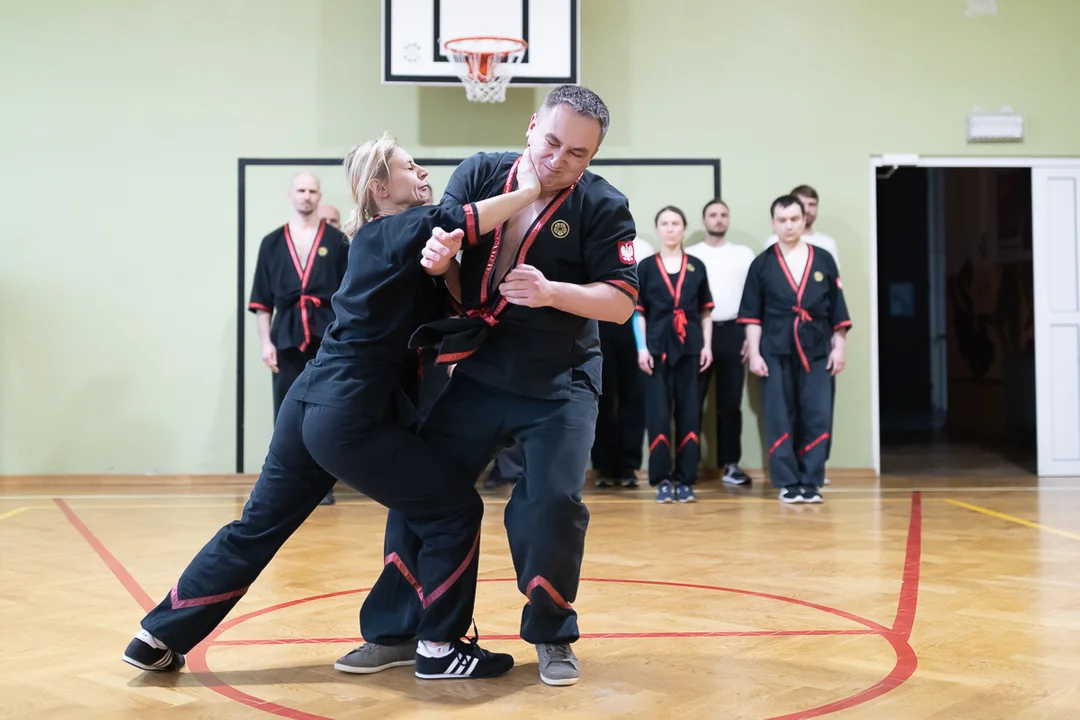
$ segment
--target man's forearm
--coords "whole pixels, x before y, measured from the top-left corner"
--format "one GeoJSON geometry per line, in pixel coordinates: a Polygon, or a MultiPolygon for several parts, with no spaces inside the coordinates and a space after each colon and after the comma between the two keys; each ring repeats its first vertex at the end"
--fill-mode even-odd
{"type": "Polygon", "coordinates": [[[761,325],[754,323],[746,325],[746,336],[748,355],[750,357],[756,357],[760,355],[760,342],[762,333],[762,329],[761,325]]]}
{"type": "Polygon", "coordinates": [[[256,314],[258,334],[261,344],[265,345],[271,343],[271,314],[263,310],[257,310],[256,314]]]}
{"type": "Polygon", "coordinates": [[[447,270],[442,276],[444,282],[448,290],[457,303],[462,303],[462,298],[460,278],[460,266],[456,258],[451,260],[451,262],[447,270]]]}
{"type": "Polygon", "coordinates": [[[634,312],[634,302],[626,294],[607,283],[602,282],[580,285],[569,283],[551,282],[552,294],[551,306],[565,312],[596,320],[621,324],[627,321],[634,312]]]}

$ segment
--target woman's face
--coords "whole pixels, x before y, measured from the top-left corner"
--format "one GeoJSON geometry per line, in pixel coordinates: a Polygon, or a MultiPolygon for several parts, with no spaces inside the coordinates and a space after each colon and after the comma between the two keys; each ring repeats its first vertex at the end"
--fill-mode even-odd
{"type": "Polygon", "coordinates": [[[402,207],[413,207],[427,204],[431,198],[431,189],[426,180],[428,173],[426,169],[415,163],[410,155],[402,147],[397,147],[391,157],[388,187],[389,200],[395,205],[402,207]]]}
{"type": "Polygon", "coordinates": [[[681,244],[683,240],[686,228],[685,224],[682,218],[679,214],[672,211],[664,211],[660,215],[656,222],[656,226],[661,242],[665,248],[670,249],[678,248],[681,244]]]}

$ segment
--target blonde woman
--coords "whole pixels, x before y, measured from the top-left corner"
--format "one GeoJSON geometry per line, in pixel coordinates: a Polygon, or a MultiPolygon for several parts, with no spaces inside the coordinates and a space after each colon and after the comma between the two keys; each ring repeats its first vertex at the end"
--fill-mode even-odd
{"type": "Polygon", "coordinates": [[[383,649],[379,668],[416,664],[415,675],[425,679],[494,677],[512,669],[511,655],[490,653],[462,639],[467,633],[473,616],[480,528],[484,507],[471,479],[462,477],[458,467],[408,431],[401,384],[416,375],[416,352],[407,346],[413,329],[434,315],[439,302],[437,283],[428,273],[441,253],[456,252],[463,237],[475,238],[490,231],[536,200],[542,188],[527,150],[521,163],[518,190],[476,203],[423,206],[430,195],[426,171],[388,134],[354,148],[344,161],[356,206],[344,229],[352,237],[345,280],[332,300],[336,319],[326,332],[318,353],[295,382],[283,403],[262,471],[240,519],[224,527],[199,552],[161,603],[142,620],[143,629],[129,644],[123,660],[146,671],[179,671],[187,653],[224,619],[284,543],[318,505],[337,478],[405,517],[420,539],[419,561],[411,568],[392,553],[382,572],[405,575],[421,600],[417,633],[404,644],[383,649]],[[442,244],[428,242],[435,226],[453,230],[442,244]]]}

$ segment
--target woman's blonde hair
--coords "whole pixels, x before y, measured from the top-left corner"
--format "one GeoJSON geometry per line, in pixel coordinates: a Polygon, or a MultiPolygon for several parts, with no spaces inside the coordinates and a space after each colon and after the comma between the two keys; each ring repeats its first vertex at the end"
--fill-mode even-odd
{"type": "Polygon", "coordinates": [[[350,239],[360,227],[370,221],[379,213],[379,209],[370,189],[371,180],[388,181],[390,173],[390,160],[398,145],[397,137],[385,131],[379,139],[367,141],[352,148],[343,161],[343,165],[355,205],[342,229],[350,239]]]}

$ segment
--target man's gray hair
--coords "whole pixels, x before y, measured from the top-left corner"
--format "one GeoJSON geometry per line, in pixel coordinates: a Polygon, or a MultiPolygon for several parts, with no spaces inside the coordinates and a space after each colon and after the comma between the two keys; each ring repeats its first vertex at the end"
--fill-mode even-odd
{"type": "Polygon", "coordinates": [[[571,107],[580,115],[593,118],[599,122],[601,127],[600,142],[602,143],[606,135],[610,121],[608,108],[601,98],[594,92],[582,86],[570,84],[566,84],[555,87],[547,94],[542,107],[550,110],[561,104],[565,104],[571,107]]]}

